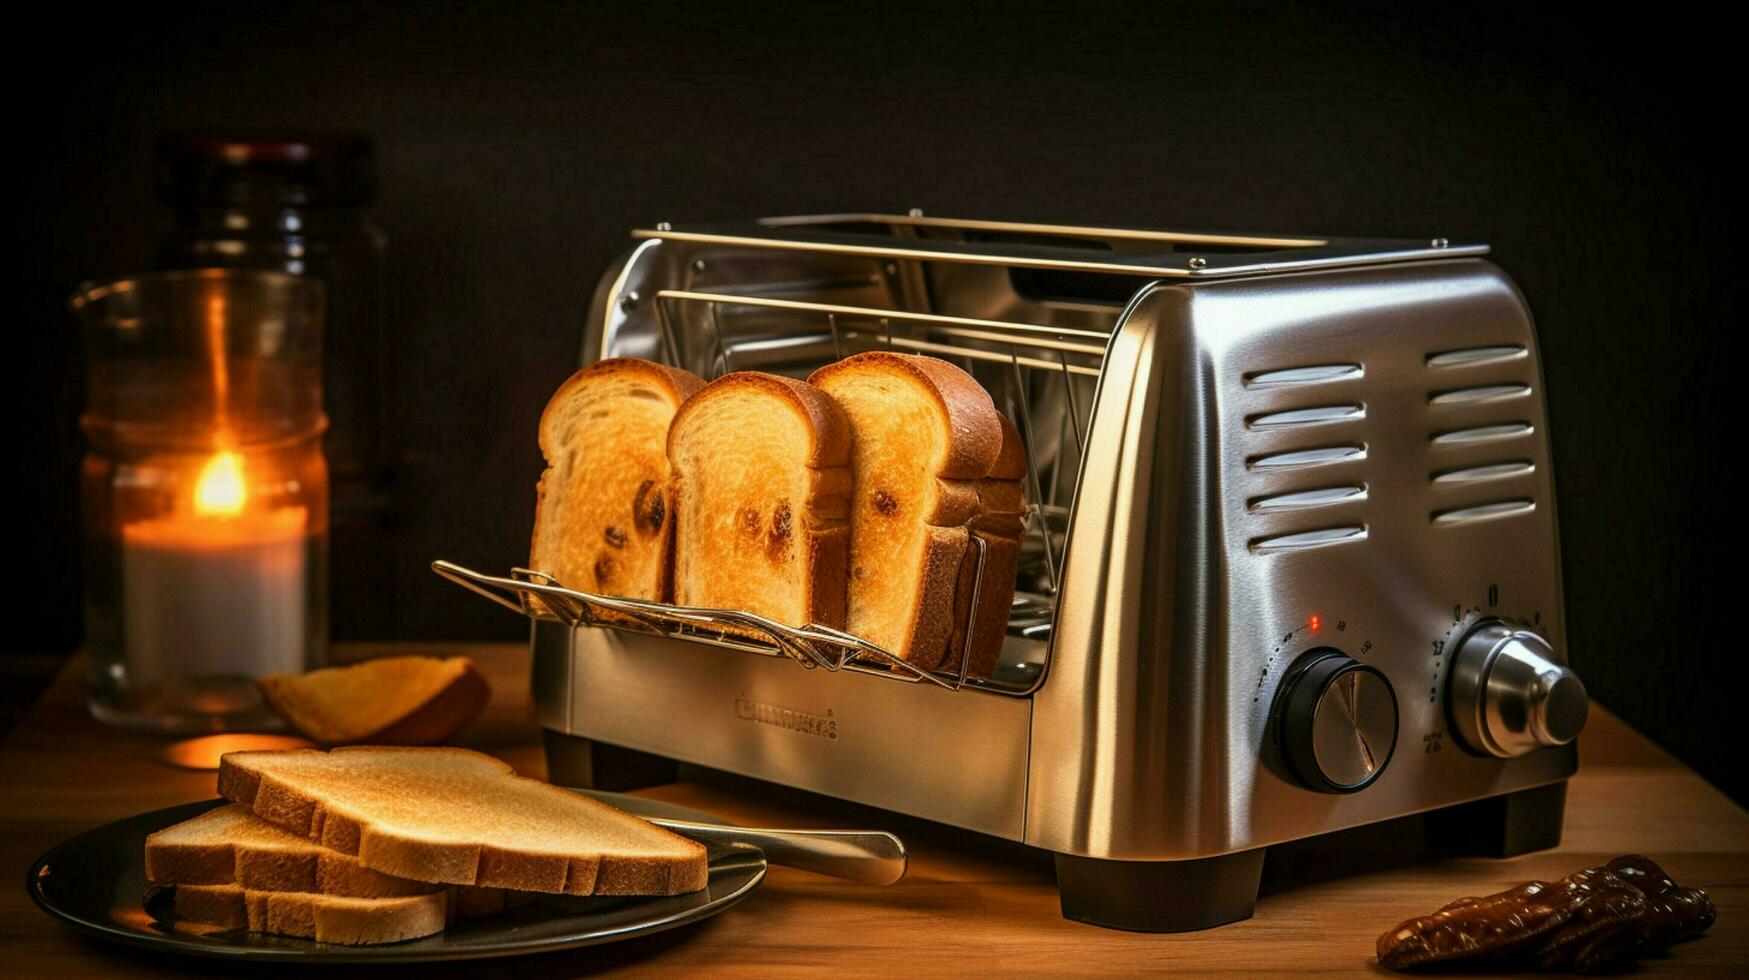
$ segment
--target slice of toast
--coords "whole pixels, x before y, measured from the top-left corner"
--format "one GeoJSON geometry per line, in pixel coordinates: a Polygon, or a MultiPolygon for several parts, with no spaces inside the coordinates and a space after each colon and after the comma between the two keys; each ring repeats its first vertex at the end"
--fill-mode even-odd
{"type": "Polygon", "coordinates": [[[219,792],[283,829],[359,859],[365,868],[420,881],[578,895],[667,895],[703,889],[708,876],[705,847],[612,807],[539,781],[518,776],[506,762],[466,749],[357,746],[332,749],[229,753],[220,761],[219,792]]]}
{"type": "Polygon", "coordinates": [[[437,744],[456,734],[477,716],[490,698],[490,686],[468,658],[444,658],[411,656],[374,659],[350,666],[316,670],[302,675],[274,673],[257,682],[267,702],[299,732],[322,745],[360,744],[399,745],[437,744]]]}
{"type": "Polygon", "coordinates": [[[949,362],[924,356],[873,350],[825,366],[809,378],[842,407],[850,422],[854,442],[848,630],[921,668],[934,669],[943,661],[954,626],[957,581],[970,538],[966,522],[977,512],[977,483],[997,460],[1002,441],[1001,417],[988,394],[970,375],[949,362]]]}
{"type": "Polygon", "coordinates": [[[969,547],[956,587],[955,628],[942,669],[957,672],[969,629],[976,633],[966,672],[967,676],[990,678],[1000,656],[1016,586],[1020,548],[1025,533],[1027,510],[1024,487],[1028,463],[1023,441],[1012,423],[1004,416],[1000,418],[1003,436],[1000,452],[988,475],[975,482],[979,506],[967,525],[972,534],[984,541],[985,555],[976,608],[972,606],[974,587],[979,584],[975,547],[969,547]]]}
{"type": "Polygon", "coordinates": [[[235,803],[214,809],[151,835],[146,840],[145,865],[148,879],[159,884],[214,886],[228,885],[256,891],[296,892],[365,898],[397,897],[432,894],[449,886],[396,877],[364,867],[357,857],[337,852],[257,818],[247,806],[235,803]]]}
{"type": "Polygon", "coordinates": [[[666,445],[670,423],[679,406],[704,383],[689,372],[634,358],[615,358],[597,362],[576,372],[554,393],[540,419],[539,442],[547,467],[540,480],[529,567],[574,590],[654,601],[669,599],[672,538],[668,496],[669,468],[666,445]]]}
{"type": "Polygon", "coordinates": [[[832,400],[813,386],[789,378],[754,372],[736,372],[712,382],[687,401],[675,417],[668,441],[675,501],[674,602],[683,605],[746,610],[787,625],[844,626],[849,530],[847,524],[850,440],[846,419],[832,400]]]}
{"type": "MultiPolygon", "coordinates": [[[[400,942],[436,934],[458,915],[469,917],[445,890],[430,894],[381,898],[356,898],[293,892],[257,891],[234,885],[176,885],[171,903],[178,920],[231,929],[290,936],[328,943],[360,945],[400,942]]],[[[470,914],[492,914],[480,908],[470,914]]]]}

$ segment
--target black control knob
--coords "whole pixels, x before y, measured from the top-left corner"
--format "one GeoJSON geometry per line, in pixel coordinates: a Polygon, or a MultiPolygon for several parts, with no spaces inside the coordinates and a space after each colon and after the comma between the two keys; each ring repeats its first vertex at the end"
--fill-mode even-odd
{"type": "Polygon", "coordinates": [[[1279,712],[1278,729],[1283,755],[1294,776],[1310,788],[1341,793],[1358,791],[1375,781],[1391,758],[1397,737],[1398,709],[1393,689],[1381,672],[1331,648],[1311,651],[1291,668],[1278,695],[1279,712]]]}
{"type": "Polygon", "coordinates": [[[1588,713],[1588,696],[1580,679],[1564,665],[1548,642],[1532,631],[1515,629],[1501,620],[1489,618],[1478,623],[1457,642],[1452,661],[1447,701],[1453,728],[1466,748],[1505,759],[1571,742],[1584,726],[1588,713]]]}

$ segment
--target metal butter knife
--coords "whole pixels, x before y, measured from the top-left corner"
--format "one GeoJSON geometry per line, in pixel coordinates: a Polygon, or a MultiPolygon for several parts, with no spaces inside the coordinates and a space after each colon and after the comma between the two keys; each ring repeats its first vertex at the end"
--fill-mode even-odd
{"type": "Polygon", "coordinates": [[[907,855],[902,840],[884,831],[756,828],[698,822],[645,815],[649,822],[707,845],[756,846],[771,863],[870,885],[887,885],[901,880],[907,869],[907,855]]]}

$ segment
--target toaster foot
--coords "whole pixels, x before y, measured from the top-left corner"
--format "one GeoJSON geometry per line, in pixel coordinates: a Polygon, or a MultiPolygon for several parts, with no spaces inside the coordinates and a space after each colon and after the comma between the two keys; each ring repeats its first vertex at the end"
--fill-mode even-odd
{"type": "Polygon", "coordinates": [[[1439,849],[1480,856],[1509,857],[1557,846],[1561,841],[1567,784],[1563,781],[1440,809],[1424,815],[1428,845],[1439,849]]]}
{"type": "Polygon", "coordinates": [[[1110,928],[1144,932],[1182,932],[1204,929],[1252,917],[1257,897],[1266,849],[1259,848],[1232,854],[1192,860],[1147,862],[1096,859],[1058,853],[1055,859],[1062,912],[1066,918],[1110,928]]]}
{"type": "Polygon", "coordinates": [[[678,778],[678,763],[671,759],[551,730],[543,730],[549,781],[555,785],[614,791],[622,791],[673,782],[678,778]]]}

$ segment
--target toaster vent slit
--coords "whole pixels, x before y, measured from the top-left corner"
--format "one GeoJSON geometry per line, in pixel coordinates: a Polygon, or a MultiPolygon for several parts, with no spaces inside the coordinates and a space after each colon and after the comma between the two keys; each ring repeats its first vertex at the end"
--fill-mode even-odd
{"type": "Polygon", "coordinates": [[[1254,498],[1248,502],[1248,509],[1255,512],[1269,512],[1297,510],[1361,502],[1367,500],[1367,487],[1357,484],[1290,492],[1254,498]]]}
{"type": "Polygon", "coordinates": [[[1436,406],[1472,404],[1524,397],[1530,395],[1532,390],[1528,384],[1518,383],[1499,383],[1466,387],[1433,392],[1429,396],[1429,403],[1436,406]]]}
{"type": "Polygon", "coordinates": [[[1249,373],[1243,375],[1242,384],[1247,388],[1265,388],[1308,385],[1359,379],[1364,375],[1364,366],[1358,363],[1339,363],[1335,364],[1311,365],[1249,373]]]}
{"type": "Polygon", "coordinates": [[[1437,485],[1448,484],[1463,484],[1514,477],[1529,474],[1535,472],[1535,464],[1529,459],[1515,459],[1435,472],[1430,475],[1431,482],[1437,485]]]}
{"type": "Polygon", "coordinates": [[[1363,540],[1367,537],[1366,525],[1347,525],[1253,539],[1248,546],[1252,552],[1262,554],[1302,550],[1363,540]]]}
{"type": "Polygon", "coordinates": [[[1349,444],[1293,450],[1251,457],[1246,464],[1249,470],[1274,470],[1327,465],[1365,460],[1367,453],[1366,447],[1361,444],[1349,444]]]}
{"type": "Polygon", "coordinates": [[[1528,436],[1534,432],[1534,427],[1529,421],[1513,421],[1435,433],[1430,440],[1435,447],[1444,447],[1487,442],[1528,436]]]}
{"type": "Polygon", "coordinates": [[[1528,357],[1528,350],[1520,345],[1495,345],[1456,349],[1427,355],[1426,364],[1429,368],[1442,369],[1490,365],[1528,357]]]}
{"type": "Polygon", "coordinates": [[[1434,511],[1431,515],[1432,524],[1439,526],[1453,526],[1529,513],[1535,510],[1535,502],[1528,498],[1513,498],[1453,509],[1434,511]]]}
{"type": "Polygon", "coordinates": [[[1340,404],[1287,410],[1256,415],[1247,418],[1246,427],[1252,429],[1269,429],[1306,426],[1331,423],[1364,420],[1367,413],[1363,404],[1340,404]]]}

